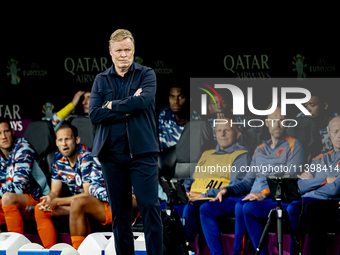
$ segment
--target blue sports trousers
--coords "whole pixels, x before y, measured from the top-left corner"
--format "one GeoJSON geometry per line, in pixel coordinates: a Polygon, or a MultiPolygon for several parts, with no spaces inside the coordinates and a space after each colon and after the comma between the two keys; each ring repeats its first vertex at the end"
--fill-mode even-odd
{"type": "MultiPolygon", "coordinates": [[[[327,233],[333,227],[336,227],[336,224],[334,224],[339,216],[338,201],[332,200],[320,200],[312,198],[303,198],[303,211],[301,220],[303,224],[305,224],[307,228],[307,233],[309,234],[311,255],[326,254],[327,233]]],[[[295,232],[297,232],[298,221],[299,215],[301,212],[302,201],[294,201],[289,205],[287,209],[290,219],[291,224],[295,232]]],[[[291,254],[296,254],[296,253],[291,244],[291,254]]],[[[299,232],[302,230],[300,227],[299,232]]],[[[301,226],[302,224],[298,225],[301,226]]]]}
{"type": "Polygon", "coordinates": [[[208,246],[210,250],[212,255],[224,255],[222,244],[217,218],[222,216],[229,217],[235,217],[235,238],[234,245],[233,254],[240,254],[244,246],[243,243],[243,239],[245,232],[245,224],[243,214],[243,206],[248,202],[241,201],[245,196],[239,197],[228,197],[222,200],[222,202],[217,201],[204,203],[200,208],[200,216],[201,226],[208,246]]]}
{"type": "Polygon", "coordinates": [[[143,221],[147,254],[150,255],[162,255],[162,247],[163,243],[162,234],[162,223],[160,213],[160,206],[158,198],[158,157],[157,153],[152,153],[136,155],[131,158],[129,154],[119,154],[110,152],[105,155],[99,155],[99,160],[101,164],[106,187],[111,208],[113,224],[112,223],[117,255],[134,255],[134,240],[131,226],[132,196],[132,186],[143,221]]]}
{"type": "MultiPolygon", "coordinates": [[[[246,225],[247,230],[251,239],[255,249],[259,246],[259,242],[262,234],[269,215],[270,210],[277,207],[277,203],[271,199],[266,199],[259,201],[251,201],[246,203],[243,207],[244,218],[246,225]]],[[[260,254],[263,255],[268,254],[268,243],[266,242],[263,246],[260,254]]],[[[283,209],[287,209],[287,208],[290,203],[281,203],[283,209]]],[[[293,222],[291,224],[296,226],[298,224],[293,222]]]]}

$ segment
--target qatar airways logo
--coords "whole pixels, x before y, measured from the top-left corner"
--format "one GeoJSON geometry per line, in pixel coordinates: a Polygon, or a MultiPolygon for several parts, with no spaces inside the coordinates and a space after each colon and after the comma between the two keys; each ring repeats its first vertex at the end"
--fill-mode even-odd
{"type": "MultiPolygon", "coordinates": [[[[294,87],[281,87],[281,115],[286,115],[286,106],[289,104],[295,105],[301,112],[307,116],[309,116],[312,114],[302,105],[309,101],[311,97],[310,91],[304,88],[294,87]],[[302,98],[287,98],[287,93],[299,93],[305,96],[302,98]]],[[[241,89],[234,85],[230,84],[215,84],[213,88],[220,89],[227,89],[231,92],[233,100],[233,115],[244,115],[245,109],[244,111],[245,103],[245,97],[241,89]]],[[[276,110],[278,102],[278,88],[273,86],[272,90],[272,104],[270,108],[265,110],[261,110],[257,109],[253,106],[253,88],[248,86],[247,91],[247,103],[249,111],[255,115],[265,116],[272,114],[276,110]]],[[[207,112],[207,94],[201,94],[201,114],[206,116],[207,112]]],[[[248,125],[252,127],[259,127],[264,124],[262,120],[257,119],[248,121],[248,125]],[[256,122],[254,121],[259,121],[263,124],[259,125],[251,125],[251,122],[256,122]]],[[[296,127],[297,122],[291,119],[282,121],[281,124],[286,127],[285,122],[290,121],[294,121],[296,127]]],[[[227,120],[222,120],[214,119],[214,126],[218,123],[224,122],[227,120]]],[[[210,87],[215,94],[219,98],[217,91],[210,87]]],[[[212,97],[214,96],[210,93],[207,93],[212,97]]],[[[239,124],[246,124],[244,123],[236,123],[239,124]]]]}

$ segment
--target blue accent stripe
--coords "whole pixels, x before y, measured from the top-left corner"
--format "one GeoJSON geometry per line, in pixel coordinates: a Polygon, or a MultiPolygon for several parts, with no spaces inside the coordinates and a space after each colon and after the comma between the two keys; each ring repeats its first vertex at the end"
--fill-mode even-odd
{"type": "Polygon", "coordinates": [[[135,251],[135,255],[147,255],[146,251],[135,251]]]}

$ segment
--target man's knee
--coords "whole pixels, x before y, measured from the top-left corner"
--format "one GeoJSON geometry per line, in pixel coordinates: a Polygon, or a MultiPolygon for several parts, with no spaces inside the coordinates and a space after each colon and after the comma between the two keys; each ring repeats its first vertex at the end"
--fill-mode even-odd
{"type": "Polygon", "coordinates": [[[15,205],[19,206],[22,202],[23,201],[23,197],[21,197],[26,195],[22,194],[19,194],[6,192],[2,197],[2,204],[3,206],[8,205],[15,205]]]}
{"type": "Polygon", "coordinates": [[[240,201],[236,203],[235,206],[235,215],[243,215],[243,208],[244,210],[243,206],[246,204],[242,201],[240,201]]]}
{"type": "Polygon", "coordinates": [[[40,209],[40,206],[35,206],[34,211],[34,215],[37,223],[40,223],[41,221],[42,220],[47,219],[51,217],[51,213],[49,212],[45,212],[40,209]]]}
{"type": "Polygon", "coordinates": [[[207,202],[207,203],[202,204],[199,209],[200,218],[202,219],[203,216],[203,219],[206,215],[207,217],[211,216],[214,210],[212,210],[212,201],[211,203],[207,202]]]}
{"type": "Polygon", "coordinates": [[[298,215],[298,214],[300,211],[300,209],[297,204],[293,203],[292,203],[288,205],[286,211],[287,209],[288,214],[290,217],[298,215]]]}
{"type": "Polygon", "coordinates": [[[75,198],[71,200],[70,205],[70,211],[71,213],[75,213],[84,212],[84,210],[86,207],[88,203],[88,199],[85,197],[75,197],[75,198]]]}
{"type": "Polygon", "coordinates": [[[242,210],[244,217],[248,217],[252,215],[252,214],[258,210],[258,208],[256,208],[256,202],[249,202],[242,205],[242,210]]]}

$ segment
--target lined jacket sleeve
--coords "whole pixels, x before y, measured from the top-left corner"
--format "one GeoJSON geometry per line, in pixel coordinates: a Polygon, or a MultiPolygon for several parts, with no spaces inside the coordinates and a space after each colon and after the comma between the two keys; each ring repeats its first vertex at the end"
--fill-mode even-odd
{"type": "Polygon", "coordinates": [[[100,78],[98,74],[94,82],[91,93],[89,107],[89,113],[90,119],[92,124],[96,125],[97,124],[111,124],[115,122],[124,121],[125,121],[126,117],[126,114],[121,113],[112,111],[109,109],[103,109],[102,106],[105,100],[99,91],[99,88],[100,78]]]}
{"type": "Polygon", "coordinates": [[[298,180],[298,186],[301,192],[301,193],[305,193],[319,188],[321,186],[326,182],[326,178],[314,178],[312,179],[298,180]]]}
{"type": "Polygon", "coordinates": [[[324,185],[315,190],[315,194],[318,195],[320,195],[326,197],[331,198],[340,194],[340,178],[337,178],[334,182],[330,183],[327,183],[324,185]]]}

